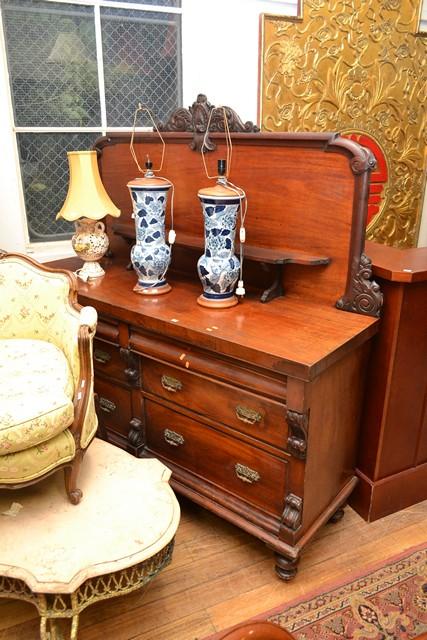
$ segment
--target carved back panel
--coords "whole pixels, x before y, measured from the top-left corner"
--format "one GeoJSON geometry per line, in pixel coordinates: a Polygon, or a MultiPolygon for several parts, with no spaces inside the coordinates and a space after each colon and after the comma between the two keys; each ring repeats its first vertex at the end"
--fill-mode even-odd
{"type": "MultiPolygon", "coordinates": [[[[248,244],[266,248],[289,249],[329,256],[332,262],[326,267],[285,266],[285,281],[286,295],[308,296],[333,306],[344,293],[343,307],[348,308],[348,299],[353,300],[354,278],[359,268],[364,243],[370,170],[372,166],[372,154],[356,143],[331,133],[272,134],[250,133],[233,133],[233,160],[230,179],[246,191],[248,200],[246,227],[248,244]]],[[[203,223],[197,191],[210,183],[205,174],[200,153],[190,147],[195,147],[193,134],[186,132],[165,132],[166,155],[162,174],[175,185],[175,227],[177,234],[184,233],[203,237],[203,223]]],[[[108,192],[122,212],[119,223],[133,229],[130,198],[126,184],[138,173],[129,151],[129,135],[115,134],[96,142],[102,178],[108,192]]],[[[135,136],[135,151],[142,160],[148,152],[156,166],[162,152],[158,137],[151,132],[135,136]]],[[[223,133],[209,135],[216,149],[206,155],[210,173],[216,173],[216,160],[225,156],[225,142],[223,133]]]]}

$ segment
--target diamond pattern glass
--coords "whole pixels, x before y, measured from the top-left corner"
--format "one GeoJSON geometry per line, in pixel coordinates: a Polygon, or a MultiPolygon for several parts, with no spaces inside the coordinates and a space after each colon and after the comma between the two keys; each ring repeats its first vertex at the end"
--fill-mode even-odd
{"type": "Polygon", "coordinates": [[[71,223],[63,220],[55,221],[56,216],[63,204],[68,190],[69,176],[67,151],[91,149],[99,133],[18,133],[18,144],[30,241],[36,242],[66,239],[71,237],[74,227],[71,223]]]}
{"type": "MultiPolygon", "coordinates": [[[[74,227],[65,221],[56,221],[55,217],[64,202],[68,186],[67,150],[90,149],[100,133],[66,133],[67,127],[93,127],[102,130],[96,50],[94,7],[89,5],[35,0],[0,0],[4,30],[15,122],[16,127],[63,127],[63,133],[17,133],[29,236],[32,243],[69,238],[74,227]]],[[[107,118],[107,127],[131,127],[136,106],[139,101],[150,107],[156,119],[165,121],[174,109],[182,103],[181,18],[178,14],[120,8],[101,8],[101,22],[107,118]]],[[[181,0],[140,0],[139,4],[167,7],[181,7],[181,0]]],[[[151,125],[151,121],[140,118],[138,125],[151,125]]],[[[125,3],[139,0],[120,0],[125,3]]]]}
{"type": "MultiPolygon", "coordinates": [[[[180,40],[181,26],[181,15],[175,14],[104,8],[101,12],[107,120],[107,126],[131,126],[135,109],[139,101],[150,108],[156,120],[166,120],[172,111],[182,103],[181,44],[180,40]]],[[[138,124],[150,124],[141,120],[138,124]]]]}
{"type": "Polygon", "coordinates": [[[100,107],[96,55],[94,15],[93,7],[45,2],[38,0],[3,0],[2,9],[11,88],[16,126],[100,126],[100,107]]]}

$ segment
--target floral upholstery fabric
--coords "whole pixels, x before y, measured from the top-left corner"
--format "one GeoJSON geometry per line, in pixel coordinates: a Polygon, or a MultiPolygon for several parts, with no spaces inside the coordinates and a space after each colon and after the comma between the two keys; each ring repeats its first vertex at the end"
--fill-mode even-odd
{"type": "Polygon", "coordinates": [[[77,442],[69,429],[75,420],[75,410],[83,390],[90,389],[89,401],[85,413],[81,418],[83,424],[80,437],[80,446],[86,449],[95,434],[97,425],[93,393],[93,369],[79,390],[80,363],[78,338],[81,324],[96,325],[96,311],[94,322],[82,322],[79,311],[70,303],[70,280],[64,273],[44,271],[17,255],[5,255],[0,258],[0,483],[17,484],[34,480],[75,457],[77,442]]]}
{"type": "Polygon", "coordinates": [[[9,256],[0,260],[0,299],[2,303],[0,307],[0,338],[31,338],[51,342],[65,353],[71,369],[76,387],[78,382],[80,370],[78,348],[79,313],[69,303],[69,280],[64,274],[44,272],[14,256],[9,256]]]}
{"type": "Polygon", "coordinates": [[[0,484],[13,484],[23,482],[29,482],[37,478],[54,469],[60,465],[73,460],[75,453],[75,442],[69,430],[66,430],[45,442],[25,450],[0,456],[0,484]]]}
{"type": "Polygon", "coordinates": [[[74,382],[68,362],[62,351],[52,344],[41,340],[21,339],[0,339],[0,456],[6,454],[24,450],[49,440],[72,424],[74,417],[73,397],[74,393],[74,382]]]}

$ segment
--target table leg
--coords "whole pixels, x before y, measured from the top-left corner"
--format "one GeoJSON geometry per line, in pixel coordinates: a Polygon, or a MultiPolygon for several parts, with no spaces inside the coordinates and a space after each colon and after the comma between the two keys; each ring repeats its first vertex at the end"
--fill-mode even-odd
{"type": "Polygon", "coordinates": [[[40,640],[67,640],[67,637],[71,640],[77,640],[79,621],[79,613],[73,615],[71,619],[70,629],[70,635],[64,636],[63,632],[58,624],[58,620],[70,620],[68,617],[60,618],[57,617],[51,618],[42,615],[40,621],[40,640]]]}

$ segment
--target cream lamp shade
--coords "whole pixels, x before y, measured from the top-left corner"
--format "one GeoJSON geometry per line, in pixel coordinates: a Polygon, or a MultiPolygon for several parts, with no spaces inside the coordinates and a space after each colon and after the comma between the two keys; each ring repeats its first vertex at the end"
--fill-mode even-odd
{"type": "Polygon", "coordinates": [[[57,215],[56,219],[62,218],[75,223],[76,231],[72,238],[72,245],[77,255],[84,261],[84,266],[76,272],[83,279],[97,278],[104,275],[104,270],[98,262],[106,253],[109,243],[104,224],[100,220],[107,215],[119,217],[121,212],[112,201],[104,188],[99,173],[95,151],[73,151],[67,153],[69,162],[70,178],[68,192],[63,206],[57,215]]]}
{"type": "Polygon", "coordinates": [[[119,217],[121,212],[111,200],[102,183],[98,168],[96,151],[71,151],[67,153],[69,163],[70,175],[69,187],[66,199],[63,206],[57,215],[57,219],[61,218],[73,222],[81,218],[88,218],[92,220],[99,220],[108,215],[119,217]]]}

